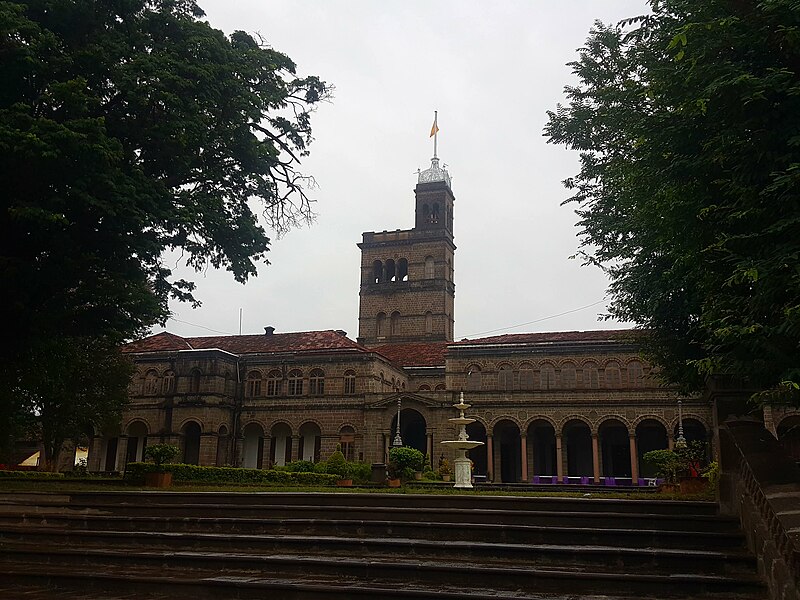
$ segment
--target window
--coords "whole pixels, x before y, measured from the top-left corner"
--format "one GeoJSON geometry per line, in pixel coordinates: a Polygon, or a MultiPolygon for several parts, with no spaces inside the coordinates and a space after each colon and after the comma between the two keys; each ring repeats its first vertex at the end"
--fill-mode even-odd
{"type": "Polygon", "coordinates": [[[576,369],[574,364],[570,362],[562,364],[561,371],[561,388],[576,388],[576,369]]]}
{"type": "Polygon", "coordinates": [[[446,389],[445,385],[443,384],[437,384],[435,387],[435,391],[445,391],[446,389]]]}
{"type": "Polygon", "coordinates": [[[430,218],[430,224],[438,224],[440,216],[440,211],[438,203],[433,203],[430,218]]]}
{"type": "Polygon", "coordinates": [[[189,392],[196,394],[200,392],[200,390],[202,375],[200,371],[194,368],[190,374],[190,379],[189,392]]]}
{"type": "Polygon", "coordinates": [[[430,386],[426,384],[423,384],[419,386],[418,391],[431,391],[431,390],[430,386]]]}
{"type": "Polygon", "coordinates": [[[261,390],[262,380],[261,373],[257,371],[251,371],[247,377],[245,393],[247,397],[253,398],[261,395],[261,390]]]}
{"type": "Polygon", "coordinates": [[[588,362],[583,365],[584,386],[591,389],[597,389],[599,386],[599,377],[597,364],[593,362],[588,362]]]}
{"type": "Polygon", "coordinates": [[[375,260],[373,264],[372,281],[374,283],[381,283],[383,280],[383,266],[381,260],[375,260]]]}
{"type": "Polygon", "coordinates": [[[376,318],[376,334],[378,338],[382,338],[386,337],[386,316],[384,312],[379,312],[376,318]]]}
{"type": "Polygon", "coordinates": [[[282,394],[282,373],[278,370],[273,370],[268,374],[267,385],[267,396],[278,396],[282,394]]]}
{"type": "Polygon", "coordinates": [[[534,389],[534,372],[532,366],[528,364],[524,364],[520,366],[519,375],[519,384],[521,390],[530,390],[534,389]]]}
{"type": "Polygon", "coordinates": [[[343,426],[340,431],[339,443],[341,448],[341,451],[347,461],[353,461],[355,453],[355,432],[353,428],[349,426],[343,426]]]}
{"type": "Polygon", "coordinates": [[[434,279],[435,275],[435,263],[433,257],[427,256],[425,259],[425,269],[424,267],[425,275],[425,279],[434,279]]]}
{"type": "Polygon", "coordinates": [[[175,375],[174,371],[169,370],[164,373],[162,388],[163,394],[173,394],[175,390],[175,375]]]}
{"type": "Polygon", "coordinates": [[[543,364],[540,369],[541,379],[541,389],[547,390],[555,388],[555,370],[553,365],[547,364],[543,364]]]}
{"type": "Polygon", "coordinates": [[[513,372],[509,366],[501,366],[498,372],[498,386],[500,390],[512,390],[513,386],[513,372]]]}
{"type": "Polygon", "coordinates": [[[144,395],[156,395],[158,392],[158,373],[154,370],[149,370],[145,375],[144,381],[143,392],[144,395]]]}
{"type": "Polygon", "coordinates": [[[347,371],[344,375],[344,394],[351,395],[356,393],[356,375],[354,371],[347,371]]]}
{"type": "Polygon", "coordinates": [[[325,377],[324,372],[320,369],[315,369],[310,372],[309,387],[309,393],[315,396],[324,394],[324,389],[325,377]]]}
{"type": "Polygon", "coordinates": [[[621,383],[621,376],[619,364],[615,361],[609,361],[605,367],[605,377],[606,387],[620,387],[621,383]]]}
{"type": "Polygon", "coordinates": [[[408,281],[408,262],[406,258],[401,258],[397,263],[397,281],[408,281]]]}
{"type": "Polygon", "coordinates": [[[643,370],[641,362],[634,360],[629,362],[627,366],[628,380],[629,385],[633,387],[639,387],[642,385],[643,375],[643,370]]]}
{"type": "Polygon", "coordinates": [[[391,314],[390,320],[390,334],[393,338],[399,335],[399,331],[400,313],[396,311],[391,314]]]}
{"type": "Polygon", "coordinates": [[[467,371],[467,390],[480,390],[482,386],[482,375],[480,366],[474,365],[469,367],[467,371]]]}
{"type": "Polygon", "coordinates": [[[433,317],[431,311],[427,311],[425,314],[425,334],[432,334],[433,330],[433,317]]]}
{"type": "Polygon", "coordinates": [[[385,277],[386,281],[390,281],[392,282],[397,280],[396,276],[396,272],[395,261],[390,259],[385,262],[385,277]]]}
{"type": "Polygon", "coordinates": [[[299,396],[303,394],[303,373],[299,370],[292,370],[288,375],[288,395],[293,396],[299,396]]]}

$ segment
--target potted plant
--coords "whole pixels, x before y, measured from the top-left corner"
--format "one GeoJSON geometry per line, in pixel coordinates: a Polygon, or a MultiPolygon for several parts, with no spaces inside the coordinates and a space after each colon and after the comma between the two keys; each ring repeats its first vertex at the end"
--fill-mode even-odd
{"type": "Polygon", "coordinates": [[[155,470],[145,474],[145,485],[149,487],[164,488],[170,487],[172,482],[172,473],[164,470],[163,465],[169,462],[179,454],[180,450],[177,445],[163,443],[165,444],[156,444],[146,447],[144,454],[145,458],[151,460],[154,464],[155,470]]]}
{"type": "Polygon", "coordinates": [[[448,482],[451,480],[452,473],[452,469],[449,462],[446,458],[441,458],[439,465],[439,474],[442,478],[443,481],[448,482]]]}
{"type": "Polygon", "coordinates": [[[399,488],[401,485],[401,474],[402,470],[398,463],[395,461],[390,460],[387,466],[387,483],[388,487],[394,487],[399,488]]]}
{"type": "Polygon", "coordinates": [[[332,453],[327,462],[327,473],[336,475],[340,478],[337,481],[337,486],[344,487],[350,487],[353,483],[350,466],[341,451],[340,445],[337,446],[336,450],[332,453]]]}
{"type": "Polygon", "coordinates": [[[686,447],[675,450],[678,456],[681,464],[681,468],[679,474],[679,487],[681,494],[698,494],[704,492],[708,486],[708,479],[702,477],[703,471],[703,464],[706,460],[707,452],[707,446],[705,442],[697,441],[690,441],[686,447]]]}
{"type": "Polygon", "coordinates": [[[398,477],[405,479],[416,479],[416,472],[420,471],[420,479],[422,469],[424,462],[424,454],[418,450],[410,447],[395,447],[390,449],[389,454],[389,459],[390,463],[395,462],[398,468],[398,477]]]}

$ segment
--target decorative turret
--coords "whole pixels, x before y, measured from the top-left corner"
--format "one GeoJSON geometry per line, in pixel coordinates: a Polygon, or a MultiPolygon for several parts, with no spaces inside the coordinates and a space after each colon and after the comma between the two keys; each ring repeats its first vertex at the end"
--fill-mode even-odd
{"type": "Polygon", "coordinates": [[[418,171],[418,183],[420,184],[436,182],[444,182],[449,190],[451,188],[451,178],[446,168],[446,166],[442,167],[439,166],[439,158],[435,156],[431,159],[431,167],[423,171],[418,171]]]}

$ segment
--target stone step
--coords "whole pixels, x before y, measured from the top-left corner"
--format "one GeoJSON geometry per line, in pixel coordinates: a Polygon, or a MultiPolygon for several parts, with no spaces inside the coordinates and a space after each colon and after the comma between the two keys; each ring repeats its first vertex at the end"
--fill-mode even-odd
{"type": "Polygon", "coordinates": [[[713,516],[718,512],[716,504],[712,502],[678,501],[650,499],[624,499],[473,495],[447,494],[373,493],[244,492],[113,491],[77,492],[64,494],[27,492],[0,493],[0,505],[48,505],[82,507],[116,504],[141,506],[147,504],[165,505],[240,504],[251,506],[310,504],[332,507],[406,507],[423,506],[433,510],[443,508],[513,510],[518,511],[630,513],[713,516]]]}
{"type": "MultiPolygon", "coordinates": [[[[586,528],[606,528],[619,527],[629,529],[639,528],[694,532],[701,531],[734,532],[738,530],[738,521],[717,515],[624,513],[589,511],[519,511],[508,509],[480,508],[432,508],[425,506],[400,506],[396,507],[366,506],[329,506],[317,504],[276,504],[265,506],[254,504],[230,504],[224,503],[204,504],[188,503],[106,504],[98,502],[92,505],[71,504],[59,511],[69,513],[144,516],[156,516],[230,518],[248,518],[267,517],[281,519],[303,518],[312,519],[344,518],[368,521],[376,520],[433,521],[442,520],[450,522],[541,525],[555,524],[586,528]]],[[[16,505],[0,505],[0,516],[59,512],[57,507],[16,505]]]]}
{"type": "Polygon", "coordinates": [[[643,548],[734,549],[744,547],[744,538],[739,531],[707,532],[693,532],[652,529],[629,529],[622,527],[595,528],[571,527],[556,525],[529,525],[482,523],[463,523],[439,521],[410,521],[339,519],[276,519],[266,518],[133,516],[119,515],[47,513],[43,512],[19,512],[0,516],[0,527],[38,527],[75,529],[170,532],[223,533],[227,535],[255,534],[266,535],[315,535],[353,538],[368,537],[398,537],[439,541],[491,541],[511,543],[578,545],[594,545],[643,548]]]}
{"type": "Polygon", "coordinates": [[[757,598],[764,595],[764,587],[755,576],[744,574],[734,576],[673,573],[669,575],[596,572],[584,569],[548,568],[471,564],[467,561],[429,561],[425,560],[329,557],[277,554],[260,556],[220,552],[103,550],[91,549],[33,549],[15,548],[13,553],[0,553],[4,573],[19,573],[20,565],[36,565],[38,569],[30,575],[50,578],[52,572],[63,573],[68,570],[75,576],[83,573],[87,579],[97,579],[97,574],[118,574],[143,571],[158,572],[169,579],[227,579],[260,578],[265,573],[297,583],[297,578],[334,578],[347,584],[377,582],[389,589],[411,586],[439,589],[477,589],[505,591],[534,590],[540,593],[588,594],[606,591],[619,595],[661,598],[731,598],[741,596],[757,598]]]}
{"type": "Polygon", "coordinates": [[[281,553],[326,556],[373,558],[411,557],[428,560],[467,561],[472,563],[497,564],[520,563],[526,566],[595,569],[623,574],[631,570],[645,570],[650,573],[690,572],[700,574],[734,574],[755,570],[755,559],[742,551],[672,549],[589,545],[573,545],[518,543],[501,543],[493,541],[472,541],[413,539],[394,536],[374,537],[352,537],[309,535],[260,535],[209,533],[161,533],[150,531],[90,531],[25,526],[0,528],[0,552],[11,553],[45,547],[56,547],[62,549],[125,549],[136,551],[141,549],[166,550],[170,549],[255,555],[281,553]]]}

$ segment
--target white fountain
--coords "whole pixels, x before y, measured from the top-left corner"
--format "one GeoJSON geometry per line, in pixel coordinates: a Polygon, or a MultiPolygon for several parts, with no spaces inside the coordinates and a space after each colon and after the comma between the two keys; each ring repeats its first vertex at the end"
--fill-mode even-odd
{"type": "Polygon", "coordinates": [[[469,441],[465,426],[477,420],[465,417],[464,411],[472,405],[465,404],[463,391],[460,393],[459,403],[453,405],[460,413],[459,417],[448,419],[456,425],[461,427],[456,440],[444,441],[439,443],[455,449],[457,456],[454,462],[455,474],[455,483],[454,488],[472,488],[471,477],[471,461],[466,456],[466,451],[484,444],[483,442],[473,441],[469,441]]]}

